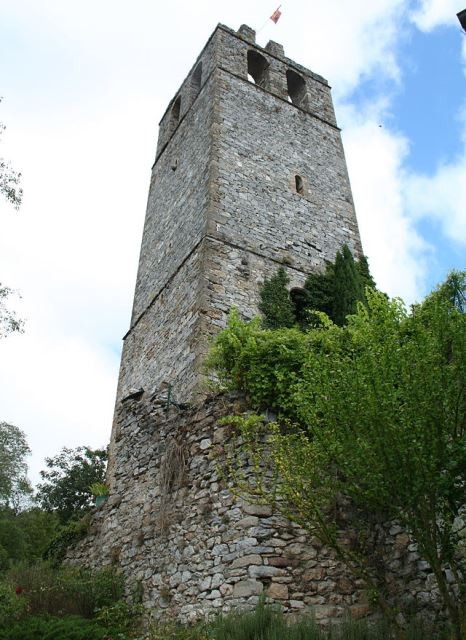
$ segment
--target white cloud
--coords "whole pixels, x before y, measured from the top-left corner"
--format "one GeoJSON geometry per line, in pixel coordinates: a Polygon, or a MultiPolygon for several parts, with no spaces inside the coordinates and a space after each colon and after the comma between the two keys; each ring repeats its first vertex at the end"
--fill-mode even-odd
{"type": "Polygon", "coordinates": [[[373,106],[368,112],[355,114],[350,107],[342,112],[347,125],[343,137],[364,251],[369,256],[371,269],[379,287],[392,296],[401,296],[407,303],[418,299],[422,290],[426,269],[426,258],[429,248],[416,231],[412,221],[407,214],[403,197],[404,178],[403,163],[408,151],[408,141],[401,135],[388,131],[380,124],[383,120],[383,105],[379,106],[379,113],[373,106]]]}
{"type": "Polygon", "coordinates": [[[464,155],[456,162],[440,166],[432,176],[418,175],[412,175],[407,178],[406,187],[407,204],[413,216],[417,218],[428,218],[438,223],[444,234],[449,240],[456,244],[466,246],[466,155],[464,155]]]}
{"type": "Polygon", "coordinates": [[[420,0],[420,5],[411,13],[411,19],[420,30],[428,32],[439,26],[456,24],[460,29],[456,14],[466,7],[464,5],[464,0],[420,0]]]}

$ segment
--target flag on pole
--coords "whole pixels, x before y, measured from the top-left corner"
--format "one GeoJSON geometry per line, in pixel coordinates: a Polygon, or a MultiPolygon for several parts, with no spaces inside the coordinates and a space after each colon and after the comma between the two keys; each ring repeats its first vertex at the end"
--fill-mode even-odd
{"type": "Polygon", "coordinates": [[[281,13],[280,8],[281,4],[273,13],[270,17],[271,21],[272,20],[276,25],[278,21],[281,15],[281,13]]]}

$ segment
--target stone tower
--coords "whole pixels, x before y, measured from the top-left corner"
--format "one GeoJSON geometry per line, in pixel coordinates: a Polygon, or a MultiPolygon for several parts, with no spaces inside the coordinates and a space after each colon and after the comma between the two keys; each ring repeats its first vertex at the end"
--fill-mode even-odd
{"type": "Polygon", "coordinates": [[[211,337],[225,322],[229,310],[234,304],[246,318],[257,314],[259,284],[281,265],[286,266],[293,288],[302,285],[308,272],[321,268],[346,243],[358,256],[361,247],[341,139],[336,123],[328,82],[284,56],[283,46],[271,41],[263,49],[255,44],[255,31],[244,25],[236,32],[219,24],[161,119],[156,157],[153,166],[130,330],[125,337],[117,402],[139,387],[148,392],[157,391],[163,382],[172,384],[175,398],[185,402],[202,389],[201,365],[211,337]]]}
{"type": "MultiPolygon", "coordinates": [[[[301,287],[308,273],[323,266],[345,242],[357,256],[361,248],[341,142],[326,81],[286,58],[281,46],[270,41],[264,49],[254,43],[254,32],[244,25],[237,33],[219,24],[163,117],[151,182],[131,326],[125,340],[107,473],[110,497],[103,507],[93,512],[88,534],[67,551],[67,561],[92,566],[113,565],[124,574],[129,592],[137,593],[151,615],[189,621],[217,612],[255,605],[262,593],[288,612],[310,612],[322,623],[346,615],[366,615],[369,610],[365,593],[333,553],[295,524],[275,514],[271,505],[247,504],[235,495],[231,482],[220,473],[234,433],[218,419],[243,409],[241,398],[202,393],[202,362],[211,336],[223,325],[232,304],[247,318],[257,313],[259,283],[283,264],[294,287],[301,287]],[[164,383],[172,384],[176,404],[160,403],[164,383]]],[[[392,575],[401,573],[411,592],[414,584],[421,595],[429,590],[427,573],[419,577],[416,554],[410,552],[409,537],[389,523],[387,537],[378,551],[390,558],[387,585],[398,584],[392,575]]]]}

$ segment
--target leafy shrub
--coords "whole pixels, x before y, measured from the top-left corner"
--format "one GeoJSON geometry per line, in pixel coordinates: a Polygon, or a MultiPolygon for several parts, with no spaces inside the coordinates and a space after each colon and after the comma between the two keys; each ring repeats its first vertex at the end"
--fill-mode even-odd
{"type": "Polygon", "coordinates": [[[165,623],[154,623],[150,625],[146,635],[144,636],[146,640],[209,640],[214,636],[211,636],[206,625],[202,624],[199,624],[195,626],[185,626],[171,622],[165,623]]]}
{"type": "Polygon", "coordinates": [[[125,632],[129,633],[136,630],[139,626],[140,620],[143,610],[141,605],[128,604],[126,601],[120,600],[108,606],[96,610],[96,614],[95,618],[97,622],[107,629],[118,629],[121,633],[125,632]]]}
{"type": "Polygon", "coordinates": [[[114,630],[101,626],[98,622],[77,616],[69,616],[62,618],[51,617],[31,616],[12,625],[0,631],[0,640],[126,640],[126,636],[118,631],[118,629],[114,630]]]}
{"type": "Polygon", "coordinates": [[[30,567],[20,566],[13,569],[7,574],[7,580],[12,586],[20,585],[23,591],[23,596],[27,599],[29,612],[34,615],[39,614],[61,615],[72,614],[91,617],[96,609],[110,606],[121,598],[123,594],[123,582],[122,578],[109,569],[92,572],[77,567],[62,567],[58,569],[46,563],[30,567]]]}
{"type": "MultiPolygon", "coordinates": [[[[387,624],[384,620],[372,621],[346,619],[328,629],[321,629],[311,617],[302,617],[298,620],[290,623],[282,613],[273,607],[265,606],[262,599],[254,610],[249,612],[234,612],[224,617],[220,617],[209,625],[206,637],[210,640],[388,640],[394,637],[387,624]]],[[[450,637],[448,633],[430,628],[424,623],[417,621],[408,628],[403,636],[404,640],[446,640],[450,637]]],[[[184,640],[184,636],[166,636],[175,640],[184,640]]],[[[197,640],[198,636],[186,636],[187,640],[193,639],[197,640]]]]}
{"type": "Polygon", "coordinates": [[[15,588],[8,584],[0,583],[0,627],[11,624],[22,616],[26,609],[26,600],[22,596],[22,594],[18,594],[15,592],[15,588]]]}
{"type": "Polygon", "coordinates": [[[59,530],[58,534],[52,539],[44,553],[44,558],[53,562],[58,565],[64,560],[67,550],[69,547],[77,542],[86,535],[89,529],[89,525],[90,521],[88,516],[85,516],[79,520],[70,522],[59,530]]]}

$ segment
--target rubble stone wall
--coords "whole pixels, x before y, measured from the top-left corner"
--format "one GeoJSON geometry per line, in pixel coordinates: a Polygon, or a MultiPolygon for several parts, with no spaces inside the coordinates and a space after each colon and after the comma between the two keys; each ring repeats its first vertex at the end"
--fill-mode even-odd
{"type": "MultiPolygon", "coordinates": [[[[218,612],[254,606],[262,593],[289,613],[308,612],[323,624],[349,614],[358,617],[370,614],[370,603],[361,583],[353,578],[333,553],[299,527],[273,512],[270,506],[247,504],[234,494],[222,471],[225,467],[225,448],[231,436],[230,427],[218,425],[219,418],[241,410],[240,401],[218,396],[209,397],[202,405],[181,410],[172,407],[168,413],[157,402],[143,397],[139,400],[127,400],[118,406],[109,501],[101,508],[94,511],[88,535],[68,552],[67,561],[94,567],[112,565],[125,575],[129,592],[138,591],[146,608],[156,617],[168,617],[187,622],[218,612]]],[[[401,601],[413,610],[421,609],[426,617],[438,607],[438,597],[428,565],[420,559],[408,536],[396,525],[386,524],[377,553],[385,562],[385,579],[394,604],[401,601]]]]}

